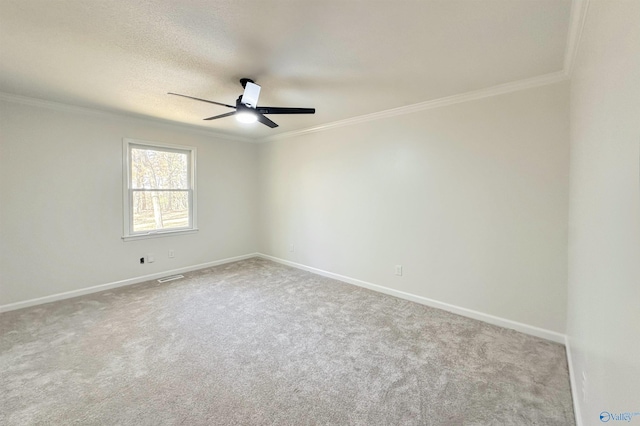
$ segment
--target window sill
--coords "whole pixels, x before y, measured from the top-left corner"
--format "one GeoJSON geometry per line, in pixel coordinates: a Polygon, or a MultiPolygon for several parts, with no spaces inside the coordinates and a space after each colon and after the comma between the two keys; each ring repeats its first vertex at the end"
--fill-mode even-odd
{"type": "Polygon", "coordinates": [[[156,238],[181,235],[197,233],[198,231],[197,227],[192,229],[181,230],[167,231],[155,231],[144,234],[140,234],[124,236],[121,237],[125,242],[145,239],[156,238]]]}

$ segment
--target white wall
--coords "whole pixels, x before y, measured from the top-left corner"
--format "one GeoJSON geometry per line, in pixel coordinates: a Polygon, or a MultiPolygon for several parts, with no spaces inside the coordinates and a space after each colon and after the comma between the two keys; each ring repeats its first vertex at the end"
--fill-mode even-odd
{"type": "Polygon", "coordinates": [[[261,146],[261,251],[266,254],[401,291],[558,332],[565,332],[567,263],[568,159],[568,86],[567,82],[271,142],[261,146]],[[396,263],[404,266],[403,277],[393,275],[396,263]],[[289,252],[289,244],[295,244],[295,252],[289,252]]]}
{"type": "Polygon", "coordinates": [[[257,237],[257,149],[255,144],[220,139],[172,126],[102,114],[80,113],[0,101],[0,305],[12,303],[255,252],[257,237]],[[197,148],[198,221],[200,230],[197,234],[123,242],[122,185],[122,137],[193,146],[197,148]],[[140,265],[138,259],[148,253],[155,253],[156,263],[140,265]],[[175,249],[175,259],[169,259],[166,252],[175,249]]]}
{"type": "Polygon", "coordinates": [[[260,145],[219,139],[176,127],[135,119],[46,108],[0,101],[0,239],[0,305],[36,298],[255,252],[261,232],[261,252],[401,291],[558,332],[564,332],[566,303],[568,84],[562,83],[322,132],[260,145]],[[122,136],[198,147],[199,234],[122,242],[122,136]],[[138,259],[147,253],[155,253],[157,262],[140,266],[138,259]],[[403,277],[393,275],[396,263],[404,266],[403,277]],[[176,259],[167,258],[168,249],[176,250],[176,259]],[[288,252],[289,244],[296,244],[295,253],[288,252]]]}
{"type": "MultiPolygon", "coordinates": [[[[568,333],[583,420],[586,425],[602,424],[599,419],[599,412],[640,412],[640,103],[640,1],[595,1],[591,0],[571,84],[571,136],[568,333]],[[584,395],[582,372],[587,376],[584,395]]],[[[630,424],[640,423],[637,416],[630,424]]]]}

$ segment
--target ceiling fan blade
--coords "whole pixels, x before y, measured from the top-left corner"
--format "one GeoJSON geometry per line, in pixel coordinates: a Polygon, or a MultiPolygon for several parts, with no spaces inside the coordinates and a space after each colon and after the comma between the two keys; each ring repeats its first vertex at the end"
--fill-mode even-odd
{"type": "Polygon", "coordinates": [[[215,116],[203,119],[204,120],[212,120],[227,117],[235,114],[236,112],[237,111],[232,111],[234,112],[231,112],[215,116]]]}
{"type": "Polygon", "coordinates": [[[230,105],[226,104],[208,100],[189,96],[176,93],[168,92],[168,94],[172,95],[179,96],[191,99],[209,103],[227,107],[235,109],[237,107],[230,105]]]}
{"type": "Polygon", "coordinates": [[[315,114],[315,108],[298,108],[282,107],[278,107],[258,106],[255,110],[263,114],[315,114]]]}
{"type": "Polygon", "coordinates": [[[257,115],[257,120],[263,124],[267,125],[268,127],[273,128],[278,127],[278,124],[277,124],[268,118],[263,115],[259,113],[255,115],[257,115]]]}

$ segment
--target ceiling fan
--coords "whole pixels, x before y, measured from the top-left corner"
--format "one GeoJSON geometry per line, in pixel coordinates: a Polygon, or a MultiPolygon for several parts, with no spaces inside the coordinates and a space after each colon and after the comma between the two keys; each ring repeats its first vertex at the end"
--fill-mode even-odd
{"type": "Polygon", "coordinates": [[[257,104],[261,88],[259,85],[255,84],[253,80],[247,78],[243,78],[239,80],[244,89],[244,93],[236,100],[236,106],[213,101],[170,92],[167,94],[179,96],[200,101],[235,109],[235,111],[207,118],[203,120],[212,120],[235,115],[237,120],[244,123],[250,123],[258,121],[272,128],[279,127],[277,124],[265,116],[265,114],[315,114],[315,108],[268,107],[264,106],[258,106],[257,104]]]}

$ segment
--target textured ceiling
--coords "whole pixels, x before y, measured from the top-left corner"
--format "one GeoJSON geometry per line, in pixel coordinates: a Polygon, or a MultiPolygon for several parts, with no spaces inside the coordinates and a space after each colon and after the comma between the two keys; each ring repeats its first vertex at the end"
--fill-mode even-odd
{"type": "Polygon", "coordinates": [[[316,126],[344,119],[516,81],[562,70],[571,6],[570,0],[378,0],[207,1],[189,0],[64,0],[0,0],[0,92],[20,95],[109,111],[152,117],[198,126],[218,132],[254,138],[316,126]],[[232,104],[242,92],[238,79],[249,76],[262,86],[259,104],[273,106],[316,107],[316,115],[269,116],[281,126],[273,130],[259,124],[243,125],[230,118],[207,122],[203,118],[230,111],[226,108],[166,95],[170,91],[232,104]]]}

